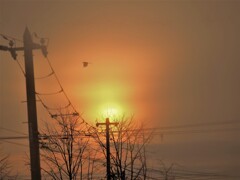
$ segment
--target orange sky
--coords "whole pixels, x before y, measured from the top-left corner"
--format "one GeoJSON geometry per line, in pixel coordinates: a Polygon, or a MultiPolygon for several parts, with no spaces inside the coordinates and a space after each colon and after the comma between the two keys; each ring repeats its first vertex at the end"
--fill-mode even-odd
{"type": "Polygon", "coordinates": [[[167,113],[166,109],[167,103],[165,97],[166,90],[157,85],[166,86],[167,81],[171,81],[171,75],[177,70],[173,63],[174,56],[179,56],[186,51],[180,44],[181,40],[178,36],[155,22],[161,14],[156,14],[159,10],[157,9],[150,13],[150,9],[142,12],[146,6],[140,6],[134,10],[134,5],[124,3],[117,6],[113,4],[112,6],[103,3],[102,9],[93,3],[91,11],[86,13],[84,21],[78,16],[72,15],[71,18],[65,17],[62,23],[66,23],[67,28],[59,31],[54,36],[63,38],[59,38],[57,46],[52,48],[59,53],[55,54],[56,59],[60,59],[61,63],[59,66],[65,68],[65,73],[68,73],[67,83],[73,86],[72,91],[79,98],[77,103],[86,115],[93,119],[99,116],[99,107],[108,104],[115,104],[121,108],[123,113],[130,115],[134,114],[143,120],[156,118],[164,120],[167,113]],[[81,69],[81,62],[83,59],[92,63],[87,69],[81,69]],[[163,98],[159,102],[158,98],[163,98]],[[65,64],[66,60],[70,63],[65,64]],[[66,70],[65,65],[69,66],[66,70]],[[69,27],[74,26],[74,29],[69,27]]]}
{"type": "MultiPolygon", "coordinates": [[[[197,1],[97,1],[40,1],[9,1],[1,0],[0,5],[0,33],[10,35],[21,39],[26,25],[40,36],[48,37],[50,41],[48,49],[50,59],[63,86],[77,110],[82,114],[88,122],[95,123],[96,118],[101,118],[102,109],[109,107],[120,109],[119,111],[128,115],[133,115],[140,121],[144,121],[153,126],[160,126],[216,121],[240,120],[239,72],[240,20],[240,3],[236,1],[207,2],[197,1]],[[87,68],[82,68],[82,61],[92,62],[87,68]]],[[[26,106],[19,101],[25,100],[25,80],[16,64],[11,58],[9,54],[0,52],[0,59],[0,88],[1,93],[0,126],[16,129],[22,131],[27,131],[26,124],[21,123],[26,120],[26,106]]],[[[36,76],[41,76],[48,72],[46,63],[40,52],[35,52],[35,70],[36,76]]],[[[59,88],[51,80],[36,82],[37,90],[44,92],[51,92],[59,88]]],[[[239,141],[233,133],[225,137],[221,135],[222,139],[229,140],[239,148],[239,141]]],[[[38,104],[39,122],[48,118],[44,108],[38,104]]],[[[235,156],[227,159],[222,158],[221,162],[226,161],[233,167],[239,167],[239,163],[231,163],[235,156]]],[[[51,105],[60,105],[56,102],[57,96],[51,105]]],[[[201,142],[209,137],[207,135],[202,137],[201,142]]],[[[2,38],[0,44],[8,44],[2,38]]],[[[213,135],[211,138],[219,140],[218,136],[213,135]]],[[[23,59],[23,55],[19,53],[19,60],[23,59]]],[[[212,144],[207,141],[205,145],[212,144]]],[[[2,136],[7,132],[1,132],[2,136]]],[[[206,157],[211,156],[207,152],[206,157]]]]}

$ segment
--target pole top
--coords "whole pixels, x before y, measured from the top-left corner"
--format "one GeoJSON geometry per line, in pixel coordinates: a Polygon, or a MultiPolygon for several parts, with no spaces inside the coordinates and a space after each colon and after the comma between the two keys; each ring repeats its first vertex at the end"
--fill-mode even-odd
{"type": "Polygon", "coordinates": [[[31,34],[27,26],[26,26],[23,36],[24,41],[27,42],[25,41],[32,42],[32,39],[31,34]]]}
{"type": "Polygon", "coordinates": [[[26,26],[25,28],[24,35],[29,34],[30,34],[29,28],[26,26]]]}

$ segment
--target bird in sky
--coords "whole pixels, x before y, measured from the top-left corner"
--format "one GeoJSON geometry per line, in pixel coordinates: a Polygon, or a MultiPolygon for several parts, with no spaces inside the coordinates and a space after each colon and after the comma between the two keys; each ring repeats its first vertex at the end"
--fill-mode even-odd
{"type": "Polygon", "coordinates": [[[91,63],[88,62],[82,62],[83,64],[84,69],[86,67],[91,63]]]}

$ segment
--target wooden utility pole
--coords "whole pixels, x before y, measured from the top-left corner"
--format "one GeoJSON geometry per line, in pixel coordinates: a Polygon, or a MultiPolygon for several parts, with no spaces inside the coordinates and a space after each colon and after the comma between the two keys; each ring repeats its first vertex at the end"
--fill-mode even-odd
{"type": "Polygon", "coordinates": [[[34,74],[33,59],[33,55],[32,51],[34,47],[33,46],[32,37],[27,27],[26,29],[23,36],[24,40],[24,49],[25,67],[26,81],[27,99],[28,119],[29,140],[30,146],[30,153],[31,169],[31,173],[32,179],[40,180],[41,178],[40,164],[39,147],[38,133],[37,114],[36,106],[35,89],[34,74]]]}
{"type": "Polygon", "coordinates": [[[114,122],[116,123],[110,123],[109,118],[106,118],[106,122],[104,123],[96,123],[97,128],[100,125],[105,125],[106,127],[106,148],[107,162],[107,166],[106,170],[107,176],[107,180],[111,180],[111,173],[110,168],[111,170],[110,154],[110,140],[109,127],[110,125],[114,125],[116,126],[120,123],[114,122]]]}
{"type": "Polygon", "coordinates": [[[13,47],[13,43],[9,43],[11,47],[4,46],[0,46],[0,50],[7,51],[9,51],[15,61],[17,56],[16,51],[24,51],[25,67],[26,88],[27,100],[28,122],[29,137],[30,151],[31,179],[34,180],[41,180],[40,156],[39,153],[39,143],[38,130],[37,115],[36,102],[35,91],[34,72],[33,59],[33,55],[32,51],[35,49],[41,49],[45,58],[47,55],[46,46],[33,43],[32,39],[31,34],[28,29],[29,28],[26,28],[24,33],[23,38],[24,47],[13,47]]]}

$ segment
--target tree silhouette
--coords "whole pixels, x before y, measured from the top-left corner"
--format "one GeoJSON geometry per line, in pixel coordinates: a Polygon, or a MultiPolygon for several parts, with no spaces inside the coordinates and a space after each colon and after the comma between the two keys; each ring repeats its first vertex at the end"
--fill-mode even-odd
{"type": "Polygon", "coordinates": [[[82,177],[83,166],[87,147],[88,147],[89,137],[82,136],[83,132],[83,127],[81,123],[79,123],[79,117],[60,115],[52,125],[46,124],[44,129],[42,133],[41,147],[42,169],[45,173],[49,176],[54,179],[66,179],[66,178],[70,180],[81,179],[82,177]]]}
{"type": "MultiPolygon", "coordinates": [[[[110,131],[111,149],[111,175],[112,179],[123,179],[121,180],[130,179],[147,179],[147,165],[146,150],[146,146],[149,142],[151,140],[152,134],[151,132],[146,133],[143,129],[143,125],[138,125],[132,118],[128,119],[129,118],[122,117],[120,121],[118,126],[112,127],[110,131]]],[[[97,131],[94,137],[99,146],[106,157],[106,149],[104,133],[103,132],[103,128],[101,132],[97,131]]]]}
{"type": "Polygon", "coordinates": [[[11,179],[17,179],[17,175],[12,175],[11,170],[11,166],[9,160],[9,155],[6,155],[2,153],[0,153],[0,180],[11,179]]]}

